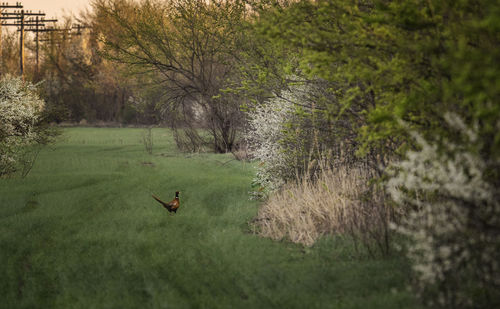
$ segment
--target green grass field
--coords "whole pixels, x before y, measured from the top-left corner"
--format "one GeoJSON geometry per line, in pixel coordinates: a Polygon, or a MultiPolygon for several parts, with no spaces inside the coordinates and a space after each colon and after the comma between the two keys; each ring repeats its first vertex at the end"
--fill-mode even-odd
{"type": "Polygon", "coordinates": [[[405,287],[408,282],[408,265],[400,258],[374,260],[355,256],[348,241],[327,237],[311,248],[261,238],[251,233],[248,223],[257,212],[258,204],[248,198],[253,170],[252,164],[232,160],[230,155],[198,154],[186,155],[177,152],[167,129],[154,129],[154,155],[147,154],[141,141],[143,129],[66,128],[59,142],[43,150],[30,174],[25,178],[0,179],[0,307],[5,308],[417,308],[418,304],[405,287]],[[176,215],[171,215],[150,197],[152,192],[167,200],[171,200],[176,190],[181,191],[181,207],[176,215]]]}

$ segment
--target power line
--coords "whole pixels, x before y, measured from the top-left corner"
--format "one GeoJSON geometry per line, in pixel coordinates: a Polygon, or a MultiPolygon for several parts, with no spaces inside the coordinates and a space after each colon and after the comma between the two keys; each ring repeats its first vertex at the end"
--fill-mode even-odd
{"type": "Polygon", "coordinates": [[[0,58],[1,60],[1,30],[3,26],[10,27],[17,27],[17,31],[19,32],[19,56],[20,74],[23,75],[24,71],[24,52],[25,32],[31,32],[35,33],[36,51],[36,71],[38,74],[39,66],[39,42],[49,42],[52,44],[57,43],[53,36],[52,38],[41,39],[39,35],[41,33],[59,33],[68,32],[69,35],[81,35],[83,29],[87,29],[91,27],[78,24],[72,25],[71,28],[59,28],[55,27],[56,19],[45,19],[46,14],[41,11],[37,12],[33,12],[32,10],[24,10],[21,2],[16,2],[15,4],[1,3],[0,6],[0,58]],[[52,27],[47,25],[47,23],[55,23],[52,27]],[[17,9],[13,11],[6,11],[6,9],[17,9]],[[74,29],[76,32],[72,32],[74,29]]]}
{"type": "Polygon", "coordinates": [[[37,12],[33,12],[32,10],[24,10],[21,2],[17,2],[13,5],[6,3],[2,3],[0,6],[0,43],[1,41],[1,27],[6,26],[13,26],[18,28],[19,36],[19,55],[20,75],[23,76],[24,72],[24,59],[25,55],[24,50],[25,32],[27,31],[36,33],[36,72],[38,72],[39,62],[39,34],[40,30],[45,30],[45,22],[57,22],[57,19],[51,19],[47,20],[43,17],[47,15],[41,11],[37,12]],[[4,11],[6,9],[13,9],[11,8],[22,9],[11,12],[4,11]]]}
{"type": "MultiPolygon", "coordinates": [[[[10,19],[7,12],[4,12],[5,9],[18,8],[23,8],[22,4],[19,2],[15,2],[17,3],[13,5],[6,3],[2,2],[0,5],[0,50],[0,60],[4,59],[3,58],[2,56],[1,39],[2,29],[1,20],[8,19],[10,19]],[[4,15],[5,13],[5,17],[4,15]]],[[[1,66],[0,69],[1,70],[1,66]]]]}

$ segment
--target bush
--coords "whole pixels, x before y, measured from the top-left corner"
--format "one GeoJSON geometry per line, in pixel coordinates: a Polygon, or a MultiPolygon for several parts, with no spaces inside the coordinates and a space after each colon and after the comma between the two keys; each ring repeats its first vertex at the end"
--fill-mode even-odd
{"type": "Polygon", "coordinates": [[[351,128],[345,126],[346,118],[340,117],[335,121],[329,118],[326,108],[322,104],[335,99],[333,94],[329,89],[330,84],[320,80],[292,84],[288,89],[249,112],[249,131],[245,134],[251,153],[260,161],[253,184],[259,188],[254,194],[259,198],[268,197],[267,201],[261,208],[254,222],[259,234],[278,240],[284,239],[310,246],[323,234],[336,233],[352,236],[356,241],[360,240],[372,256],[378,253],[388,254],[390,249],[388,224],[393,215],[392,210],[385,203],[385,192],[370,180],[378,177],[377,171],[369,161],[354,158],[355,143],[351,128]]]}
{"type": "Polygon", "coordinates": [[[466,126],[459,117],[449,114],[445,118],[455,133],[455,141],[445,141],[430,143],[417,134],[413,135],[421,150],[408,152],[405,160],[393,165],[394,171],[387,185],[392,198],[400,205],[402,211],[410,210],[403,221],[395,226],[398,231],[412,240],[408,248],[408,255],[412,262],[415,275],[415,289],[430,304],[451,308],[491,308],[500,306],[500,283],[500,200],[499,189],[487,181],[487,160],[496,160],[492,158],[485,159],[475,149],[480,140],[475,127],[466,126]]]}
{"type": "Polygon", "coordinates": [[[336,165],[347,164],[346,159],[353,162],[353,149],[345,133],[346,128],[328,117],[324,103],[334,99],[334,95],[331,91],[330,85],[321,80],[309,81],[304,81],[299,77],[292,77],[295,81],[287,89],[283,90],[277,95],[248,112],[249,126],[245,136],[251,154],[260,161],[254,183],[258,188],[259,195],[264,197],[275,191],[288,181],[293,181],[304,178],[313,179],[319,171],[318,167],[310,168],[311,162],[321,160],[325,153],[329,153],[330,160],[329,164],[336,165]]]}
{"type": "Polygon", "coordinates": [[[285,239],[308,246],[313,245],[323,234],[339,234],[352,236],[355,241],[361,240],[372,256],[379,252],[386,255],[389,251],[389,245],[388,224],[393,216],[391,208],[386,205],[383,191],[370,184],[370,180],[375,176],[365,167],[352,168],[340,167],[334,170],[324,168],[314,180],[305,178],[298,182],[289,183],[270,197],[260,209],[257,217],[254,221],[256,230],[260,235],[277,240],[285,239]],[[370,199],[363,199],[366,195],[370,199]]]}
{"type": "MultiPolygon", "coordinates": [[[[292,104],[289,100],[278,98],[274,98],[268,104],[257,106],[253,111],[249,113],[249,129],[246,133],[246,138],[250,150],[253,156],[260,161],[254,180],[254,185],[258,187],[258,194],[262,196],[267,196],[270,192],[274,192],[284,184],[286,179],[293,175],[292,167],[289,163],[289,158],[287,158],[283,144],[283,133],[287,122],[292,118],[292,104]]],[[[285,95],[289,95],[288,91],[285,95]]]]}
{"type": "MultiPolygon", "coordinates": [[[[30,157],[34,159],[36,156],[28,155],[33,151],[27,146],[46,142],[47,135],[47,131],[42,131],[39,126],[45,104],[38,96],[36,92],[36,86],[28,82],[24,82],[18,77],[14,77],[7,75],[0,80],[0,176],[10,174],[18,170],[20,163],[29,165],[33,163],[25,161],[30,157]]],[[[23,170],[27,167],[23,165],[23,170]]]]}

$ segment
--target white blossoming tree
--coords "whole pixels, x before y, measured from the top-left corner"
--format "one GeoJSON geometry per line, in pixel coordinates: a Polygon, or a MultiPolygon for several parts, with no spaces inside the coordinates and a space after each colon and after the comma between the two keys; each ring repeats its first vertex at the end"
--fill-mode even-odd
{"type": "Polygon", "coordinates": [[[481,308],[499,302],[500,272],[500,209],[499,190],[486,180],[487,170],[487,162],[474,149],[474,145],[480,140],[475,129],[468,127],[457,115],[449,114],[444,118],[459,136],[460,143],[447,141],[439,143],[430,143],[419,135],[413,134],[421,150],[408,152],[406,159],[394,165],[395,171],[387,184],[389,193],[405,212],[410,209],[402,222],[395,227],[397,231],[411,239],[411,245],[406,249],[416,275],[415,286],[420,294],[434,305],[450,308],[481,308]]]}
{"type": "Polygon", "coordinates": [[[31,83],[22,81],[20,77],[14,77],[7,75],[0,80],[0,176],[10,174],[16,171],[19,161],[25,152],[27,146],[38,143],[41,136],[37,126],[42,111],[44,107],[44,101],[39,98],[36,92],[35,86],[31,83]]]}
{"type": "Polygon", "coordinates": [[[260,165],[258,166],[254,182],[260,188],[260,194],[264,196],[280,187],[284,184],[284,180],[290,176],[290,165],[282,143],[283,139],[283,133],[287,122],[292,118],[292,102],[286,98],[291,95],[289,92],[284,92],[285,98],[273,98],[268,104],[257,106],[254,111],[249,113],[249,129],[246,134],[246,139],[249,143],[249,147],[254,157],[260,161],[260,165]]]}
{"type": "Polygon", "coordinates": [[[254,183],[259,197],[265,197],[279,188],[286,182],[315,178],[321,169],[318,162],[329,164],[344,164],[342,153],[352,153],[355,142],[352,133],[352,124],[345,126],[349,121],[349,117],[343,117],[336,119],[329,117],[327,102],[335,102],[336,95],[332,90],[332,84],[320,79],[312,81],[306,81],[297,76],[291,76],[290,80],[294,81],[279,93],[262,104],[256,105],[247,113],[249,125],[244,137],[251,153],[259,162],[254,183]]]}

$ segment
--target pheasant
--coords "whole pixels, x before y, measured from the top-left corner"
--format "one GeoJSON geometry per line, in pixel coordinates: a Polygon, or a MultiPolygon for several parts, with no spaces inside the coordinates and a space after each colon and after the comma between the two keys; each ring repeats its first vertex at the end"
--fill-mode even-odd
{"type": "Polygon", "coordinates": [[[179,196],[180,191],[176,191],[175,194],[175,198],[171,201],[167,203],[162,201],[158,197],[153,194],[152,193],[152,197],[166,208],[169,212],[174,212],[175,214],[180,205],[179,196]]]}

